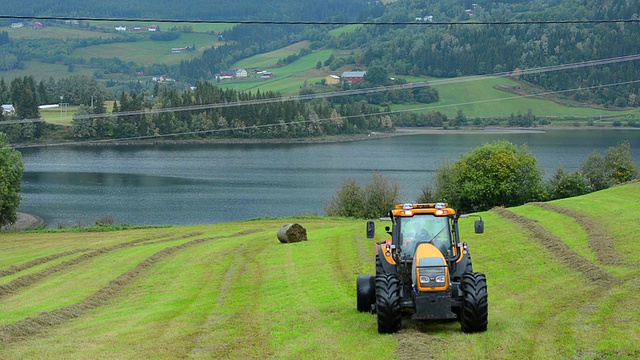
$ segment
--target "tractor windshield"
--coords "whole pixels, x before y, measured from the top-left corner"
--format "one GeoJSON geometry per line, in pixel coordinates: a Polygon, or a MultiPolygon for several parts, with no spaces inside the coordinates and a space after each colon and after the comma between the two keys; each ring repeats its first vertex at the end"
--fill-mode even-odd
{"type": "Polygon", "coordinates": [[[438,248],[445,256],[451,245],[449,226],[449,222],[447,217],[438,217],[428,214],[416,215],[412,217],[405,217],[399,218],[397,225],[400,225],[401,242],[402,256],[412,258],[417,245],[424,242],[430,242],[438,248]]]}

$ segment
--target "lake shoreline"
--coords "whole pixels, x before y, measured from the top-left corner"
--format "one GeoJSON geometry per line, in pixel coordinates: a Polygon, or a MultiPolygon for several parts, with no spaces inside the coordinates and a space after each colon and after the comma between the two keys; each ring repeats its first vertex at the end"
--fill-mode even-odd
{"type": "Polygon", "coordinates": [[[270,139],[252,139],[234,138],[175,140],[148,140],[118,141],[90,141],[48,144],[16,144],[11,146],[15,148],[49,147],[58,146],[142,146],[157,145],[186,145],[209,144],[309,144],[330,143],[349,142],[385,138],[398,136],[417,135],[483,134],[499,135],[506,134],[543,133],[553,131],[587,130],[592,131],[612,130],[623,131],[636,131],[640,128],[598,127],[554,127],[532,128],[497,127],[478,127],[462,129],[452,129],[421,127],[399,127],[393,132],[372,132],[368,134],[348,135],[341,135],[316,138],[270,139]]]}
{"type": "Polygon", "coordinates": [[[15,230],[23,230],[32,229],[44,224],[44,220],[41,218],[35,215],[21,212],[17,212],[17,219],[15,223],[6,226],[1,228],[0,230],[4,231],[15,230]]]}

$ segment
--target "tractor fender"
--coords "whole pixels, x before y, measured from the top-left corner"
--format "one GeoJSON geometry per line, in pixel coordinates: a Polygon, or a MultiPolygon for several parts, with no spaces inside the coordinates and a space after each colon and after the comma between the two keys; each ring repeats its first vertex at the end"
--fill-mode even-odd
{"type": "Polygon", "coordinates": [[[396,263],[393,257],[393,253],[395,250],[391,248],[391,240],[390,240],[376,244],[376,260],[381,266],[383,271],[382,272],[386,274],[397,274],[396,263]]]}

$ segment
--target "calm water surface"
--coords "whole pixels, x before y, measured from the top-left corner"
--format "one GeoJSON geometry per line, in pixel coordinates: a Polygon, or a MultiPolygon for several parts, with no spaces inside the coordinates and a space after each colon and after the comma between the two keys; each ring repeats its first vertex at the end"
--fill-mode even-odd
{"type": "Polygon", "coordinates": [[[425,184],[429,183],[437,167],[448,160],[452,162],[483,143],[499,140],[507,140],[519,145],[527,144],[548,176],[559,166],[571,171],[577,170],[590,154],[597,151],[602,154],[609,147],[629,140],[635,164],[640,167],[640,131],[620,130],[572,130],[524,134],[469,134],[411,135],[355,142],[320,144],[229,144],[71,147],[20,149],[25,163],[21,204],[18,210],[40,216],[51,226],[80,224],[89,225],[102,216],[109,215],[117,222],[154,225],[165,224],[181,225],[224,222],[267,216],[282,216],[309,213],[323,214],[323,208],[345,179],[354,178],[362,184],[369,182],[374,171],[399,184],[404,201],[414,201],[425,184]]]}

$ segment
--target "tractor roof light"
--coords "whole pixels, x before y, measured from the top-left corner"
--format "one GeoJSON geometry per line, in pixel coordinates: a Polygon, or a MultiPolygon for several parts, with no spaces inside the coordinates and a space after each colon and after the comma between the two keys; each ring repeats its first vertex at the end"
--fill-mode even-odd
{"type": "Polygon", "coordinates": [[[412,204],[406,203],[408,204],[403,204],[403,209],[408,210],[414,209],[413,208],[413,204],[412,204]]]}
{"type": "Polygon", "coordinates": [[[446,204],[444,203],[436,203],[435,206],[436,209],[442,209],[446,208],[446,204]]]}

